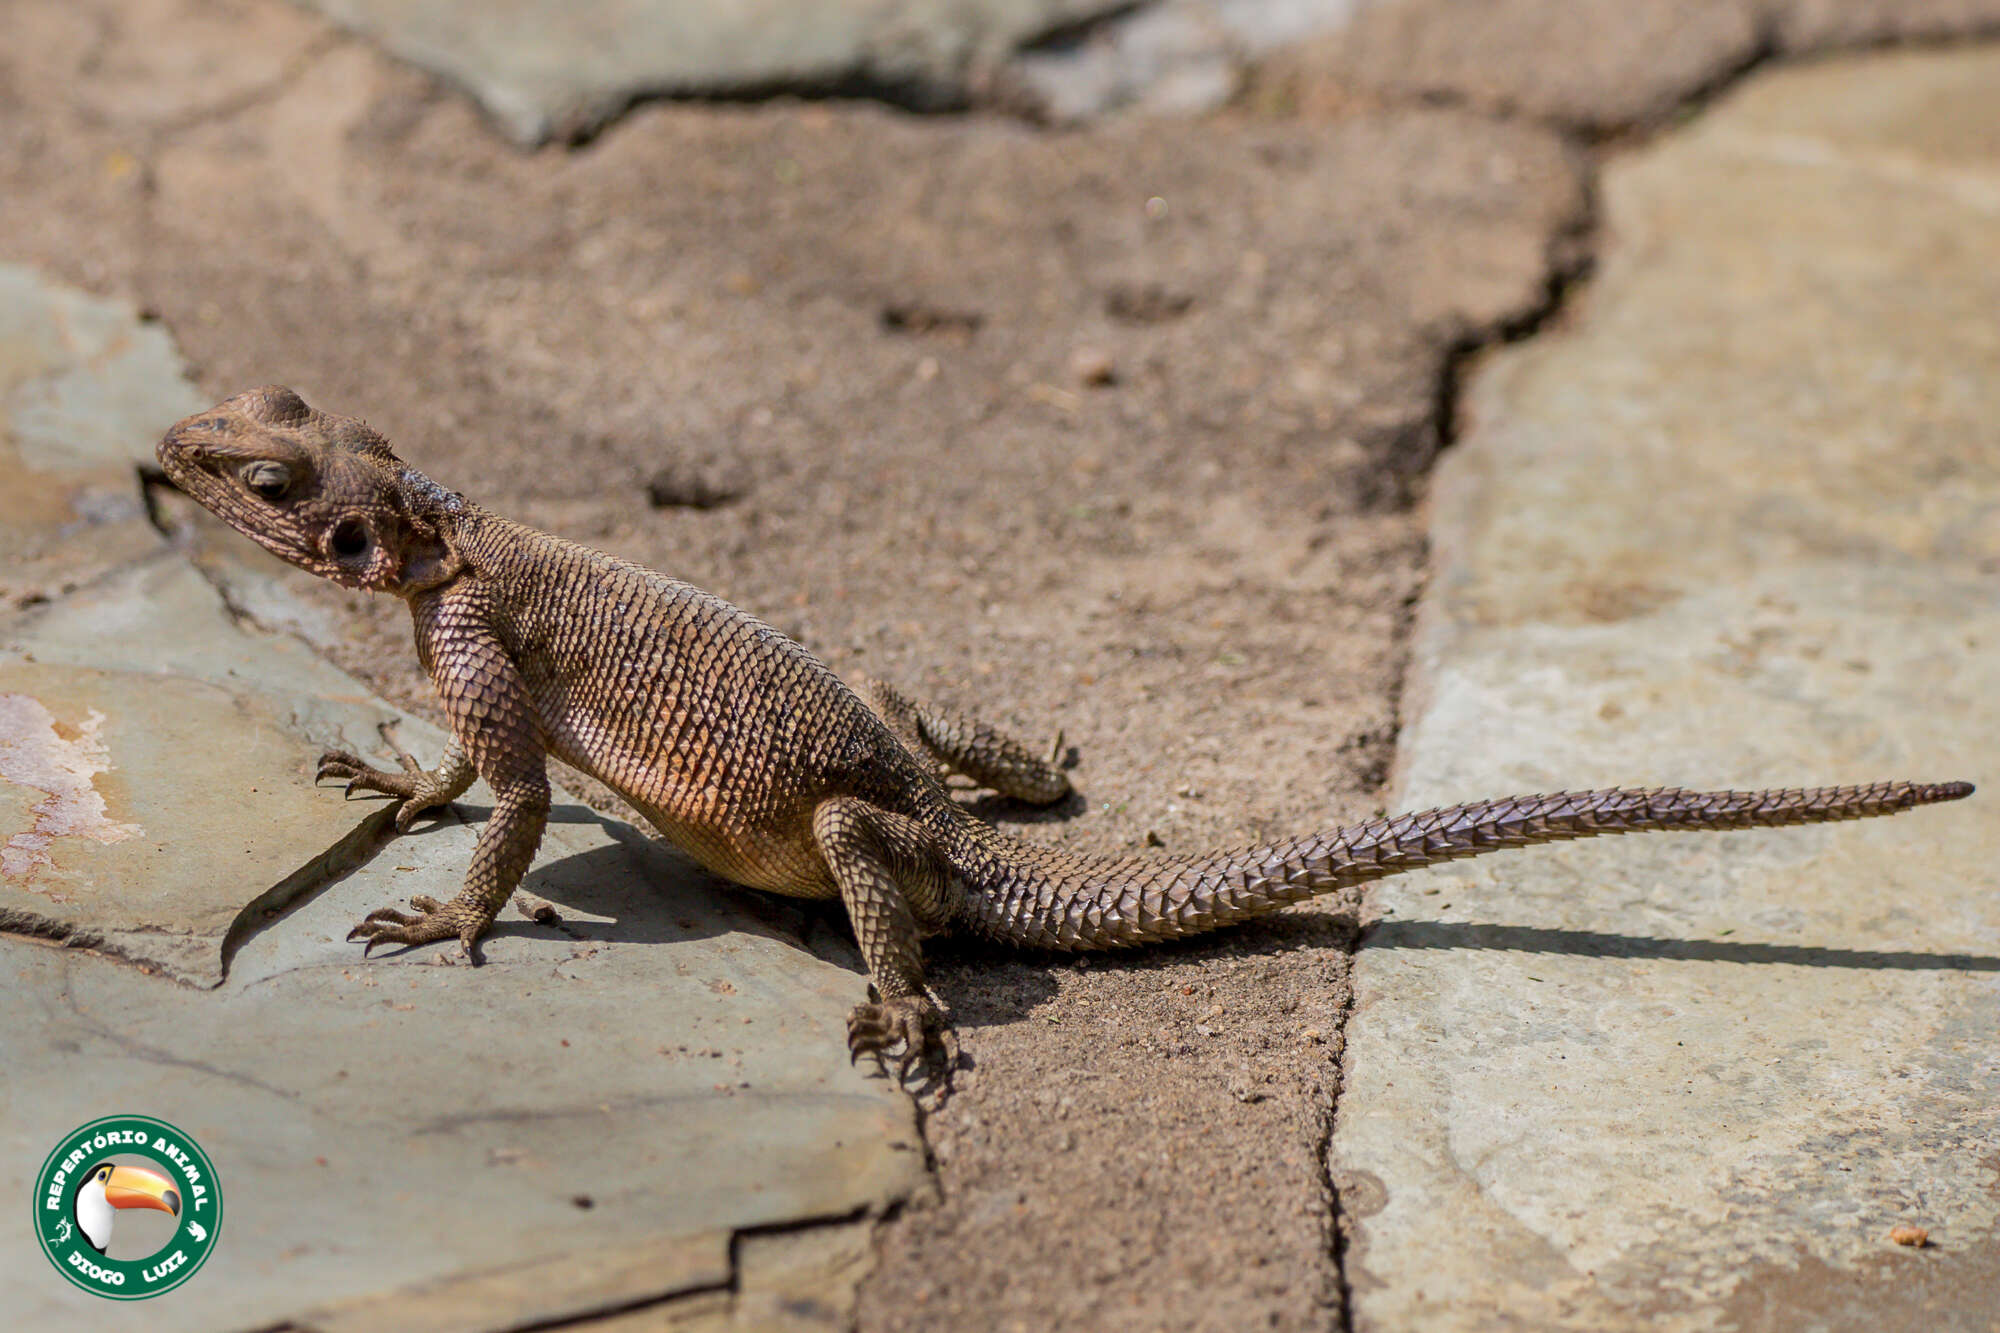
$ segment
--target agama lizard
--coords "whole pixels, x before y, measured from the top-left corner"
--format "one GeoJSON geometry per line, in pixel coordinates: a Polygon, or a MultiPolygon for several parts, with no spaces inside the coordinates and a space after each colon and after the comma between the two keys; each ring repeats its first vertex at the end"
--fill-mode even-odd
{"type": "Polygon", "coordinates": [[[925,986],[920,943],[926,935],[962,930],[1007,944],[1055,950],[1104,949],[1188,936],[1379,877],[1493,850],[1607,833],[1784,825],[1876,816],[1971,794],[1963,782],[1730,792],[1616,789],[1502,798],[1366,822],[1260,847],[1196,856],[1084,857],[1007,838],[946,794],[950,772],[1034,802],[1065,794],[1066,775],[987,727],[921,707],[880,686],[872,707],[799,644],[721,599],[661,574],[495,516],[409,467],[362,421],[314,410],[285,387],[243,393],[175,425],[157,447],[167,476],[207,509],[284,560],[347,587],[403,597],[411,610],[419,659],[435,685],[455,738],[433,771],[402,755],[403,773],[380,772],[346,751],[325,753],[318,774],[399,799],[397,829],[484,778],[497,798],[458,896],[372,910],[350,933],[366,947],[458,939],[468,956],[530,867],[550,809],[549,754],[612,787],[712,873],[778,894],[842,900],[869,972],[872,994],[848,1018],[850,1052],[897,1059],[899,1074],[949,1048],[943,1010],[925,986]]]}

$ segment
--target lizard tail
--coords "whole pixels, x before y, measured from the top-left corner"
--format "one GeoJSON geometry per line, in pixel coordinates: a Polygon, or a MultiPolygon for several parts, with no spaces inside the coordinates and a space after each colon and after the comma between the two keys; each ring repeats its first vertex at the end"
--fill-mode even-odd
{"type": "Polygon", "coordinates": [[[960,896],[959,919],[970,930],[1008,943],[1067,951],[1121,947],[1193,935],[1329,892],[1404,871],[1501,849],[1605,834],[1659,830],[1725,830],[1835,821],[1890,814],[1922,805],[1965,798],[1975,790],[1970,783],[1923,784],[1888,782],[1875,785],[1739,792],[1702,792],[1679,789],[1611,789],[1505,798],[1380,819],[1262,847],[1193,858],[1087,858],[1006,838],[983,825],[967,824],[950,860],[971,891],[960,896]]]}

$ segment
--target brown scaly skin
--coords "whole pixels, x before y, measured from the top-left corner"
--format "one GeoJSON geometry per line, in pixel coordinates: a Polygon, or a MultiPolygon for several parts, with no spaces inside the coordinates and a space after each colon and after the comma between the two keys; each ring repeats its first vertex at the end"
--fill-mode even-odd
{"type": "Polygon", "coordinates": [[[1860,818],[1970,795],[1965,782],[1716,793],[1620,789],[1509,798],[1378,820],[1269,846],[1190,858],[1088,858],[1009,840],[949,799],[943,780],[951,772],[1035,802],[1059,799],[1069,788],[1061,772],[979,723],[925,708],[871,682],[872,708],[801,646],[731,605],[681,582],[489,514],[410,469],[361,421],[314,411],[287,388],[242,393],[171,428],[157,450],[169,478],[225,521],[285,560],[348,587],[402,596],[411,609],[419,658],[435,684],[456,738],[436,771],[401,755],[403,773],[382,773],[343,751],[324,755],[319,774],[399,798],[398,828],[483,777],[497,797],[458,897],[372,911],[350,935],[368,947],[457,938],[469,955],[531,863],[550,808],[545,756],[552,754],[617,790],[673,841],[725,879],[781,894],[843,900],[869,971],[873,995],[848,1020],[852,1053],[897,1056],[901,1074],[950,1043],[942,1009],[924,986],[921,938],[955,929],[1018,945],[1063,950],[1112,948],[1190,935],[1375,878],[1506,847],[1635,830],[1728,829],[1860,818]]]}

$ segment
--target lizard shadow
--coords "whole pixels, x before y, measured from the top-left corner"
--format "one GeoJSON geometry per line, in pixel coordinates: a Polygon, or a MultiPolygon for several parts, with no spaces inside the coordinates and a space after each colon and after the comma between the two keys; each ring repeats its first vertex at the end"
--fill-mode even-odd
{"type": "Polygon", "coordinates": [[[965,812],[990,824],[1047,824],[1069,822],[1090,810],[1089,800],[1079,791],[1073,789],[1061,799],[1046,805],[1037,805],[990,792],[981,792],[970,798],[955,794],[956,801],[965,812]]]}
{"type": "Polygon", "coordinates": [[[932,985],[952,1008],[955,1020],[963,1027],[1001,1026],[1023,1021],[1059,992],[1063,974],[1086,970],[1129,976],[1143,988],[1148,974],[1172,974],[1176,983],[1196,975],[1189,970],[1249,957],[1274,957],[1314,951],[1344,960],[1349,956],[1359,929],[1353,905],[1329,900],[1322,910],[1292,911],[1246,921],[1212,933],[1150,944],[1135,949],[1069,954],[1050,950],[1008,948],[968,937],[945,937],[925,944],[932,985]]]}
{"type": "MultiPolygon", "coordinates": [[[[1141,976],[1195,964],[1325,949],[1347,954],[1367,949],[1430,950],[1462,949],[1618,959],[1713,962],[1862,969],[2000,972],[2000,956],[1668,937],[1471,922],[1379,920],[1362,928],[1355,903],[1329,898],[1320,911],[1291,911],[1243,922],[1221,931],[1132,950],[1079,954],[1009,949],[973,938],[943,937],[925,943],[932,982],[963,1026],[1003,1025],[1024,1020],[1059,991],[1064,972],[1088,968],[1141,976]]],[[[865,969],[840,904],[766,894],[720,881],[659,836],[579,804],[564,804],[550,810],[551,823],[599,825],[614,841],[604,846],[539,864],[525,877],[523,889],[558,906],[558,921],[496,920],[491,934],[547,937],[551,930],[582,942],[675,943],[746,931],[788,944],[865,978],[865,969]]],[[[1039,808],[988,796],[979,803],[1011,808],[1028,820],[1064,819],[1063,806],[1083,801],[1074,793],[1056,806],[1039,808]]],[[[459,807],[460,816],[474,823],[490,813],[483,807],[459,807]]]]}
{"type": "MultiPolygon", "coordinates": [[[[552,807],[550,824],[596,825],[613,840],[602,847],[537,862],[523,878],[520,890],[557,908],[552,922],[503,916],[488,929],[488,937],[559,935],[580,942],[637,943],[680,943],[746,932],[785,943],[866,976],[861,959],[837,902],[824,903],[759,892],[718,879],[662,837],[576,802],[552,807]]],[[[490,815],[490,807],[454,802],[456,815],[467,823],[480,824],[490,815]]]]}
{"type": "Polygon", "coordinates": [[[1380,920],[1362,928],[1352,904],[1330,904],[1331,912],[1289,912],[1248,921],[1212,934],[1150,945],[1139,951],[1068,955],[1044,951],[998,953],[974,940],[950,940],[931,946],[934,979],[962,1022],[975,1027],[1022,1021],[1060,989],[1060,973],[1081,966],[1142,976],[1184,964],[1290,954],[1312,949],[1478,950],[1628,960],[1716,962],[1753,966],[1784,965],[1861,970],[2000,972],[2000,956],[1633,935],[1610,932],[1462,922],[1380,920]]]}
{"type": "Polygon", "coordinates": [[[1607,932],[1459,922],[1419,921],[1381,921],[1371,926],[1362,936],[1361,949],[1460,949],[1564,955],[1618,959],[1718,962],[1758,965],[1782,964],[1823,968],[2000,972],[2000,957],[1988,955],[1857,949],[1829,946],[1625,935],[1607,932]]]}

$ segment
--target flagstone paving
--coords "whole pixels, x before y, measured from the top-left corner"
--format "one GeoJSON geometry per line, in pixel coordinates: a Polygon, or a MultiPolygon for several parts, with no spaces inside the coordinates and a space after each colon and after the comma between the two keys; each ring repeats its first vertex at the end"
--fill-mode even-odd
{"type": "MultiPolygon", "coordinates": [[[[716,891],[695,868],[634,829],[574,804],[559,806],[526,890],[558,907],[554,923],[502,920],[476,973],[436,949],[362,962],[345,929],[370,908],[457,890],[488,795],[481,787],[408,838],[384,839],[387,806],[312,785],[310,765],[325,744],[386,755],[380,727],[425,756],[443,741],[290,638],[237,622],[213,587],[147,523],[136,464],[193,398],[167,340],[126,311],[0,267],[0,494],[31,489],[37,507],[5,511],[0,580],[16,595],[0,634],[0,976],[10,1015],[0,1032],[0,1195],[25,1199],[41,1157],[71,1127],[135,1108],[186,1129],[214,1160],[228,1200],[228,1243],[177,1297],[144,1307],[148,1328],[484,1328],[596,1313],[707,1291],[728,1309],[811,1282],[803,1319],[834,1320],[859,1273],[838,1255],[864,1234],[853,1225],[927,1185],[908,1099],[848,1067],[842,1033],[859,966],[839,932],[812,915],[716,891]],[[820,1252],[753,1247],[761,1267],[739,1272],[735,1231],[831,1222],[820,1252]]],[[[0,1281],[11,1291],[10,1329],[93,1327],[107,1307],[49,1273],[20,1208],[0,1210],[0,1281]]]]}
{"type": "Polygon", "coordinates": [[[789,86],[807,92],[861,88],[898,90],[911,100],[946,105],[964,101],[966,80],[982,61],[988,68],[1025,40],[1121,7],[1120,0],[802,0],[765,0],[721,5],[672,0],[637,5],[621,0],[521,0],[499,5],[473,0],[306,0],[309,4],[402,57],[466,85],[511,136],[528,143],[593,131],[640,96],[751,93],[789,86]]]}
{"type": "Polygon", "coordinates": [[[1381,922],[1364,937],[1331,1162],[1351,1229],[1346,1261],[1358,1329],[1985,1327],[2000,1304],[2000,1044],[2000,772],[2000,380],[1993,376],[2000,291],[2000,50],[1833,61],[1758,78],[1685,130],[1607,166],[1602,269],[1567,329],[1493,355],[1470,385],[1466,432],[1436,473],[1436,563],[1401,756],[1403,806],[1441,804],[1493,792],[1665,780],[1691,786],[1791,785],[1895,777],[1983,782],[1972,801],[1883,821],[1810,830],[1609,840],[1384,882],[1381,922]],[[1929,1229],[1929,1248],[1900,1251],[1887,1236],[1900,1223],[1929,1229]]]}
{"type": "MultiPolygon", "coordinates": [[[[1319,620],[1400,604],[1387,560],[1308,577],[1307,553],[1381,518],[1321,511],[1309,541],[1283,527],[1299,487],[1428,464],[1442,348],[1528,318],[1571,269],[1586,171],[1580,137],[1666,117],[1770,56],[2000,24],[2000,0],[1235,0],[808,6],[811,18],[704,88],[855,89],[1083,120],[1115,107],[1194,111],[1233,94],[1247,53],[1316,27],[1351,28],[1270,62],[1248,116],[1031,135],[999,118],[947,121],[845,107],[660,108],[574,155],[490,145],[471,111],[313,16],[283,4],[23,10],[7,203],[10,250],[100,289],[137,292],[200,351],[214,392],[303,368],[551,523],[640,540],[617,491],[624,463],[577,450],[606,402],[645,427],[629,458],[652,459],[653,417],[713,424],[732,451],[814,382],[857,386],[737,509],[770,520],[793,496],[829,502],[730,545],[680,523],[653,556],[688,557],[776,600],[803,551],[917,553],[937,570],[980,568],[864,505],[952,516],[960,536],[1032,494],[1140,495],[1131,553],[1061,534],[970,547],[1034,587],[1130,593],[1219,579],[1217,596],[1056,625],[1023,601],[961,591],[885,611],[863,583],[836,615],[871,632],[901,615],[938,672],[966,659],[942,612],[976,601],[1005,635],[975,637],[981,695],[1020,688],[1079,713],[1106,827],[1170,788],[1188,803],[1147,816],[1181,845],[1206,771],[1208,810],[1315,811],[1358,759],[1246,738],[1342,734],[1298,679],[1194,669],[1265,634],[1320,687],[1387,700],[1319,620]],[[1297,485],[1213,496],[1157,469],[1208,454],[1261,477],[1259,412],[1297,417],[1297,485]],[[910,385],[1022,399],[1071,423],[1034,420],[987,449],[957,416],[923,415],[910,385]],[[1106,339],[1117,390],[1034,366],[1077,366],[1068,338],[1106,339]],[[670,312],[708,351],[614,332],[670,312]],[[522,460],[576,452],[551,502],[522,460]],[[1118,11],[994,65],[1049,23],[1118,11]]],[[[1400,797],[1641,780],[1749,784],[1884,776],[1971,777],[1975,801],[1884,823],[1718,838],[1621,840],[1387,882],[1368,938],[1331,1167],[1348,1244],[1339,1260],[1360,1328],[1984,1328],[2000,1299],[1994,341],[1999,63],[1992,51],[1879,57],[1764,76],[1603,179],[1602,274],[1556,331],[1493,357],[1465,394],[1467,429],[1436,480],[1436,577],[1409,696],[1400,797]]],[[[433,957],[355,959],[347,925],[413,892],[452,893],[488,796],[384,841],[384,809],[309,783],[326,744],[384,752],[383,730],[427,758],[441,740],[290,636],[357,649],[355,627],[234,543],[150,523],[135,472],[190,388],[161,324],[0,266],[0,1193],[62,1132],[108,1108],[166,1116],[206,1145],[230,1189],[231,1239],[180,1299],[139,1308],[149,1327],[873,1327],[1338,1318],[1318,1135],[1292,1111],[1334,1024],[1300,1026],[1344,997],[1344,972],[1279,971],[1284,920],[1197,948],[1090,971],[945,955],[981,1064],[931,1126],[946,1206],[868,1219],[929,1187],[908,1104],[842,1065],[858,965],[837,923],[783,904],[722,893],[637,831],[578,805],[560,806],[529,889],[557,920],[508,912],[478,974],[433,957]]],[[[617,23],[523,58],[526,19],[576,7],[313,0],[314,7],[472,91],[517,140],[590,132],[637,94],[694,90],[617,23]]],[[[9,1326],[93,1326],[105,1308],[51,1279],[18,1219],[0,1222],[9,1326]]]]}

